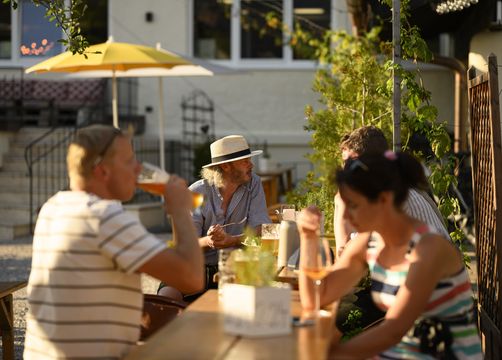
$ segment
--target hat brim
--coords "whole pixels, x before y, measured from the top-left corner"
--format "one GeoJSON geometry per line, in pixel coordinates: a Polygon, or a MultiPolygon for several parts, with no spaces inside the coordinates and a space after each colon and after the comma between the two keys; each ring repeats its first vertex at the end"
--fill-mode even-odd
{"type": "Polygon", "coordinates": [[[262,154],[263,151],[261,150],[257,150],[253,151],[249,154],[242,156],[230,159],[212,163],[202,166],[202,168],[205,168],[221,164],[235,161],[243,159],[248,158],[262,154]]]}

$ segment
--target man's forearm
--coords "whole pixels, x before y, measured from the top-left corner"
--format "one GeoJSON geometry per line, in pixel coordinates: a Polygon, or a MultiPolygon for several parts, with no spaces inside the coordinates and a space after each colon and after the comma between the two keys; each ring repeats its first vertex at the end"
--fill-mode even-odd
{"type": "Polygon", "coordinates": [[[202,267],[203,263],[203,258],[195,228],[192,221],[192,217],[188,211],[171,215],[173,228],[173,237],[176,242],[176,251],[184,258],[191,262],[195,267],[202,267]]]}

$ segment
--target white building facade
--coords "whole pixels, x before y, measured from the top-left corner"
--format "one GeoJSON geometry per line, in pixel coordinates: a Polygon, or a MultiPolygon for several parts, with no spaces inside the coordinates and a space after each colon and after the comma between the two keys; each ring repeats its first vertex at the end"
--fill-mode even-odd
{"type": "MultiPolygon", "coordinates": [[[[242,134],[256,147],[260,147],[267,141],[272,158],[279,163],[297,166],[296,176],[301,179],[311,167],[304,155],[310,151],[309,144],[310,134],[304,130],[305,121],[304,110],[307,103],[319,108],[318,97],[311,89],[315,73],[315,63],[306,56],[295,52],[284,42],[274,42],[271,36],[259,32],[264,22],[271,11],[281,14],[281,21],[291,28],[294,26],[294,15],[298,15],[319,26],[352,31],[344,1],[326,0],[167,0],[89,0],[89,6],[99,6],[106,10],[106,37],[113,36],[114,41],[155,46],[158,42],[165,49],[190,57],[201,57],[210,62],[227,67],[229,71],[210,77],[171,77],[163,79],[164,91],[165,139],[182,139],[181,100],[196,89],[204,91],[214,102],[214,133],[218,138],[230,134],[242,134]]],[[[43,38],[32,39],[27,35],[35,33],[29,25],[35,23],[32,6],[29,1],[21,0],[19,10],[11,10],[8,19],[3,8],[0,22],[9,22],[10,31],[0,27],[0,77],[19,73],[19,69],[28,67],[63,50],[55,42],[49,51],[41,46],[43,38]],[[30,43],[37,43],[33,50],[41,48],[39,54],[28,54],[30,43]]],[[[426,86],[433,94],[433,102],[439,109],[439,118],[453,124],[453,97],[454,75],[449,69],[430,65],[423,73],[426,86]]],[[[151,78],[138,79],[134,102],[138,113],[146,117],[145,137],[158,138],[158,80],[151,78]]],[[[51,38],[45,42],[46,46],[60,35],[57,31],[49,34],[51,38]]],[[[48,27],[42,27],[40,31],[47,34],[48,27]]],[[[124,100],[120,93],[119,104],[124,100]]],[[[281,37],[288,38],[285,31],[281,37]]]]}

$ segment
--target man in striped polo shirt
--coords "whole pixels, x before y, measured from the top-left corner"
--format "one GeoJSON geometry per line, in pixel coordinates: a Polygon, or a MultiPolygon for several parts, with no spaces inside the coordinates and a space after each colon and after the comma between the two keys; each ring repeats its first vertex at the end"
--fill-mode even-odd
{"type": "Polygon", "coordinates": [[[79,130],[68,150],[67,161],[71,191],[59,191],[45,203],[39,214],[33,241],[32,267],[28,287],[29,312],[27,316],[27,326],[24,359],[84,358],[122,358],[139,339],[143,295],[141,291],[140,273],[144,272],[187,292],[199,291],[203,286],[203,258],[190,212],[192,204],[191,195],[184,180],[172,175],[165,187],[165,211],[171,216],[177,239],[177,247],[167,250],[165,243],[146,231],[137,218],[124,211],[121,202],[132,198],[141,166],[136,160],[129,136],[110,126],[94,125],[79,130]]]}

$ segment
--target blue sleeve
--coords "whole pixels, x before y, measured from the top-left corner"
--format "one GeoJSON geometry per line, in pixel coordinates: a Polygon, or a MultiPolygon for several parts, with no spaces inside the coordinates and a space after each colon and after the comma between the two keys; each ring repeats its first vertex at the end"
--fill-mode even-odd
{"type": "Polygon", "coordinates": [[[253,228],[259,225],[266,223],[272,223],[268,215],[268,210],[266,205],[266,201],[264,192],[260,177],[255,174],[253,174],[251,186],[251,196],[249,212],[248,217],[249,217],[248,222],[249,226],[253,228]]]}

